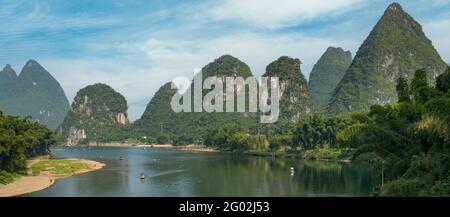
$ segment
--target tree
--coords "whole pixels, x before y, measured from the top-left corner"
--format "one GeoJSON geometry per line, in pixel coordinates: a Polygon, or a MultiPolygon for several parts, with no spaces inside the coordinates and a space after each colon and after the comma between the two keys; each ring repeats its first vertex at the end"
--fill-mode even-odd
{"type": "Polygon", "coordinates": [[[293,147],[301,146],[304,150],[313,149],[313,148],[326,146],[333,147],[338,147],[339,145],[338,141],[336,137],[337,133],[353,123],[353,119],[342,117],[330,117],[314,114],[314,115],[303,120],[298,122],[292,136],[292,141],[293,147]]]}
{"type": "Polygon", "coordinates": [[[426,71],[424,69],[420,69],[416,71],[415,72],[413,78],[411,81],[410,87],[410,91],[411,93],[414,97],[416,100],[418,90],[423,87],[424,87],[428,86],[427,77],[426,71]]]}
{"type": "Polygon", "coordinates": [[[159,144],[168,144],[170,143],[170,139],[166,134],[163,134],[159,135],[156,139],[156,143],[159,144]]]}
{"type": "Polygon", "coordinates": [[[440,75],[436,78],[436,89],[445,93],[447,93],[450,88],[450,67],[447,67],[447,68],[446,72],[440,75]]]}
{"type": "Polygon", "coordinates": [[[442,93],[434,88],[433,88],[429,86],[423,86],[418,89],[415,94],[415,99],[416,103],[424,104],[425,103],[431,99],[435,98],[441,95],[442,95],[442,93]]]}
{"type": "Polygon", "coordinates": [[[26,118],[23,119],[18,117],[5,116],[0,111],[0,171],[3,174],[10,172],[17,172],[21,173],[26,171],[26,160],[36,156],[48,154],[50,146],[55,144],[56,142],[54,135],[48,128],[40,124],[32,122],[30,119],[26,118]]]}
{"type": "MultiPolygon", "coordinates": [[[[376,156],[371,158],[375,169],[379,169],[382,161],[384,172],[385,184],[379,193],[384,195],[397,196],[450,196],[450,98],[448,94],[442,94],[447,88],[448,75],[444,74],[438,77],[436,83],[436,88],[429,87],[426,83],[426,76],[423,70],[418,70],[415,74],[410,86],[414,96],[414,102],[404,101],[399,95],[399,102],[394,105],[373,105],[368,114],[368,120],[346,128],[338,133],[339,142],[356,148],[353,158],[366,154],[376,156]]],[[[399,92],[403,91],[403,81],[399,81],[397,87],[399,92]]],[[[375,173],[380,174],[381,170],[375,173]]]]}
{"type": "Polygon", "coordinates": [[[410,101],[410,97],[409,88],[407,81],[403,76],[400,76],[397,80],[396,91],[397,89],[398,101],[401,102],[406,101],[410,101]]]}

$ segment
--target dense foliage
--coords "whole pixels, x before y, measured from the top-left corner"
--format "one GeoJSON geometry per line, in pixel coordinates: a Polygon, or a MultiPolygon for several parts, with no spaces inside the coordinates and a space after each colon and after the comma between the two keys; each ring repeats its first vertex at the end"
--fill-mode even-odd
{"type": "Polygon", "coordinates": [[[266,136],[260,134],[252,135],[247,132],[242,128],[233,124],[222,127],[208,129],[206,134],[204,138],[204,145],[218,147],[222,149],[231,151],[242,152],[246,150],[264,150],[269,147],[269,143],[266,136]]]}
{"type": "Polygon", "coordinates": [[[344,75],[346,71],[349,67],[352,61],[352,55],[350,51],[345,51],[341,48],[329,47],[314,66],[310,74],[308,86],[312,102],[314,107],[316,111],[321,111],[325,110],[328,103],[335,88],[344,75]]]}
{"type": "Polygon", "coordinates": [[[49,147],[56,143],[52,132],[44,126],[37,123],[33,122],[28,118],[23,119],[18,117],[7,116],[0,112],[0,179],[7,178],[9,173],[24,173],[26,169],[26,159],[40,155],[44,155],[49,153],[49,147]]]}
{"type": "MultiPolygon", "coordinates": [[[[396,196],[450,196],[450,97],[448,93],[450,82],[450,71],[448,67],[447,72],[437,77],[435,88],[428,86],[427,79],[422,70],[418,70],[410,83],[410,100],[405,97],[395,105],[379,106],[381,105],[372,106],[364,122],[350,126],[338,134],[339,142],[358,149],[354,157],[371,153],[377,155],[376,162],[378,173],[381,166],[383,167],[383,175],[385,184],[378,193],[396,196]]],[[[399,96],[404,94],[405,88],[397,88],[399,96]]],[[[399,78],[397,87],[404,86],[404,80],[399,78]]]]}
{"type": "Polygon", "coordinates": [[[335,116],[327,117],[319,115],[314,115],[301,121],[297,124],[296,128],[293,133],[293,146],[299,146],[305,150],[317,148],[328,147],[335,148],[339,146],[339,144],[336,137],[337,133],[347,127],[352,123],[352,119],[348,118],[341,117],[335,116]]]}
{"type": "Polygon", "coordinates": [[[311,114],[312,110],[312,104],[308,90],[307,82],[300,69],[301,61],[298,59],[282,56],[275,61],[269,64],[266,68],[266,72],[262,77],[278,77],[280,84],[280,91],[282,94],[279,102],[280,114],[279,119],[282,120],[296,121],[311,114]]]}
{"type": "MultiPolygon", "coordinates": [[[[254,129],[259,120],[256,113],[244,112],[245,113],[215,112],[210,113],[204,112],[186,112],[174,113],[170,104],[172,97],[177,91],[171,88],[171,82],[168,82],[157,91],[150,102],[147,106],[141,118],[134,123],[135,132],[144,136],[156,138],[165,138],[158,141],[161,142],[165,140],[166,143],[172,143],[176,145],[191,144],[198,144],[202,143],[203,137],[207,129],[217,126],[223,126],[229,123],[234,123],[247,129],[254,129]]],[[[205,66],[202,70],[203,79],[210,76],[239,76],[246,78],[253,75],[252,74],[247,64],[232,56],[228,55],[224,55],[205,66]]],[[[192,87],[185,94],[189,93],[193,94],[192,87]]],[[[206,95],[209,90],[204,90],[202,95],[206,95]]],[[[190,103],[192,108],[194,103],[190,103]]]]}
{"type": "Polygon", "coordinates": [[[309,150],[330,149],[341,147],[336,137],[339,132],[352,124],[356,123],[355,119],[348,117],[330,117],[316,114],[296,122],[282,121],[253,133],[238,126],[232,124],[208,129],[204,139],[204,144],[208,146],[214,146],[226,150],[230,150],[238,152],[251,151],[257,150],[269,153],[296,153],[298,158],[304,152],[309,150]]]}
{"type": "Polygon", "coordinates": [[[371,105],[380,104],[390,104],[397,101],[396,88],[396,80],[401,76],[408,77],[412,77],[415,70],[424,68],[429,82],[431,83],[434,77],[445,71],[446,66],[428,38],[423,33],[421,25],[414,20],[410,15],[405,12],[399,4],[395,3],[389,6],[382,17],[373,29],[358,51],[350,67],[336,88],[330,101],[327,110],[331,114],[335,114],[359,111],[368,111],[371,105]]]}
{"type": "Polygon", "coordinates": [[[80,136],[78,135],[73,135],[76,130],[84,132],[86,138],[81,138],[80,143],[87,143],[91,141],[98,142],[120,141],[129,137],[132,130],[125,127],[128,123],[127,116],[127,103],[124,97],[119,93],[115,91],[110,87],[104,84],[94,84],[81,89],[77,94],[72,104],[72,108],[57,131],[59,135],[64,138],[80,136]]]}

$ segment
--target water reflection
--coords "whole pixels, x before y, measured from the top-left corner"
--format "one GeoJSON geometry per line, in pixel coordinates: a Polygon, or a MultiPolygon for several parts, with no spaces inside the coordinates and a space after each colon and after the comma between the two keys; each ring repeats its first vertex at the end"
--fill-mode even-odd
{"type": "Polygon", "coordinates": [[[368,196],[372,187],[372,179],[368,166],[335,163],[277,159],[235,155],[207,153],[192,153],[183,151],[127,148],[64,148],[55,150],[58,157],[74,157],[91,159],[106,163],[106,167],[102,170],[57,181],[55,185],[45,190],[34,193],[28,196],[368,196]],[[145,173],[145,179],[139,179],[141,172],[145,173]],[[121,161],[119,156],[123,156],[121,161]]]}

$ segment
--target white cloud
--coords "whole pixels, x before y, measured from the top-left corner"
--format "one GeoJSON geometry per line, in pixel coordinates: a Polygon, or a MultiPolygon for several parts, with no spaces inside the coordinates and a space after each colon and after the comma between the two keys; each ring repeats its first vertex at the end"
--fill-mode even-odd
{"type": "Polygon", "coordinates": [[[320,1],[308,0],[246,0],[226,0],[219,3],[208,12],[205,13],[209,14],[213,19],[220,20],[238,20],[248,24],[271,29],[276,28],[289,26],[297,24],[300,22],[310,20],[322,16],[332,15],[344,11],[357,3],[361,2],[361,0],[322,0],[320,1]]]}
{"type": "Polygon", "coordinates": [[[18,36],[25,35],[31,32],[40,30],[53,35],[63,35],[75,30],[94,28],[104,27],[116,25],[120,23],[120,19],[116,18],[113,16],[102,16],[101,19],[81,14],[58,14],[58,8],[54,8],[58,3],[45,1],[27,1],[20,0],[16,1],[10,1],[2,5],[0,9],[0,20],[4,20],[8,19],[7,22],[0,22],[0,34],[3,30],[9,35],[14,35],[18,36]]]}
{"type": "Polygon", "coordinates": [[[255,75],[262,75],[265,70],[265,66],[279,57],[284,55],[299,58],[303,61],[302,67],[303,73],[307,76],[313,65],[328,46],[341,46],[345,49],[349,47],[353,48],[357,46],[353,40],[342,40],[338,41],[333,39],[303,36],[303,35],[294,33],[276,34],[262,34],[251,32],[237,32],[232,34],[208,39],[189,40],[171,39],[157,39],[153,38],[141,43],[129,43],[119,46],[129,52],[138,50],[146,55],[149,61],[167,69],[184,73],[190,73],[196,68],[200,68],[224,54],[230,54],[239,58],[250,66],[255,75]]]}
{"type": "MultiPolygon", "coordinates": [[[[84,59],[61,59],[53,58],[38,60],[60,83],[71,103],[78,90],[88,85],[96,83],[103,83],[108,85],[126,97],[129,107],[129,117],[133,120],[139,118],[152,95],[159,87],[163,80],[156,74],[154,74],[155,70],[141,63],[137,64],[124,58],[122,59],[106,59],[102,60],[84,59]]],[[[170,72],[159,71],[163,74],[170,72]]]]}
{"type": "Polygon", "coordinates": [[[54,76],[61,84],[71,102],[78,90],[88,85],[96,83],[106,83],[125,96],[129,105],[129,114],[131,121],[139,118],[153,95],[162,85],[178,76],[184,76],[191,77],[194,71],[200,68],[224,54],[230,54],[237,57],[248,64],[256,76],[261,76],[265,71],[267,65],[281,56],[285,55],[298,58],[303,62],[302,71],[306,78],[315,63],[328,46],[355,47],[351,42],[339,42],[329,39],[308,37],[297,34],[268,35],[248,32],[242,32],[208,39],[187,40],[160,38],[151,38],[142,42],[134,42],[122,43],[116,47],[119,53],[116,57],[107,59],[79,58],[70,58],[62,59],[58,58],[38,59],[54,76]]]}

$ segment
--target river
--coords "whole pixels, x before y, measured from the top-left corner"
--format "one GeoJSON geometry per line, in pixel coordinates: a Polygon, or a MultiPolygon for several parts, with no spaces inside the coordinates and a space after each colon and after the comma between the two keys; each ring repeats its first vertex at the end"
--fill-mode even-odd
{"type": "Polygon", "coordinates": [[[373,180],[370,169],[367,165],[361,165],[331,162],[279,159],[217,153],[196,153],[187,151],[160,149],[128,148],[100,148],[69,147],[52,149],[58,158],[74,157],[88,159],[106,163],[106,167],[100,170],[59,180],[52,186],[44,190],[27,195],[32,197],[71,196],[101,197],[120,196],[246,196],[368,196],[372,190],[373,180]],[[146,180],[139,180],[141,171],[146,175],[146,180]]]}

